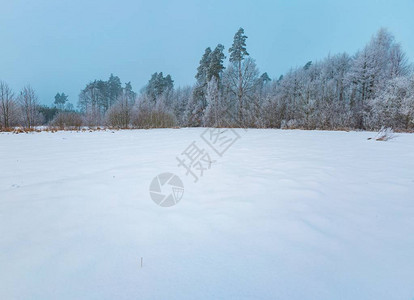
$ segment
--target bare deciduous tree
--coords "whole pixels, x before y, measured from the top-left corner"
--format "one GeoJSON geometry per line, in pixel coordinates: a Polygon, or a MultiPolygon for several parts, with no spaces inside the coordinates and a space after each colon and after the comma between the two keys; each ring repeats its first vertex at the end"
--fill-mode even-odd
{"type": "Polygon", "coordinates": [[[38,99],[36,94],[32,87],[29,85],[24,87],[19,96],[18,101],[20,106],[21,112],[21,121],[24,127],[31,128],[41,123],[42,116],[38,109],[38,99]]]}
{"type": "Polygon", "coordinates": [[[17,108],[16,103],[14,99],[14,94],[7,84],[7,83],[0,81],[0,127],[8,128],[12,126],[16,125],[17,119],[17,108]]]}
{"type": "Polygon", "coordinates": [[[118,98],[116,104],[112,105],[109,109],[106,114],[106,122],[109,126],[117,128],[128,128],[131,122],[131,118],[133,103],[133,99],[129,98],[127,93],[123,92],[118,98]]]}

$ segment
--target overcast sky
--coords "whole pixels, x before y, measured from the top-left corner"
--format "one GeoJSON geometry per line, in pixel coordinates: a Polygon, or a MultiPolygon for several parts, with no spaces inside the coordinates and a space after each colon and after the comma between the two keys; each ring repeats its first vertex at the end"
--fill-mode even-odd
{"type": "Polygon", "coordinates": [[[206,47],[222,43],[226,48],[226,54],[231,45],[233,36],[239,27],[243,27],[248,38],[247,42],[248,52],[256,61],[262,73],[266,71],[274,79],[294,66],[303,65],[310,60],[319,60],[331,53],[345,52],[353,53],[364,46],[380,27],[387,27],[401,43],[411,62],[414,57],[414,0],[382,1],[364,1],[358,0],[336,1],[331,0],[309,1],[258,1],[215,1],[211,0],[163,1],[118,0],[114,1],[62,0],[39,0],[33,1],[11,0],[0,0],[0,80],[6,81],[16,91],[26,84],[30,84],[37,92],[42,103],[50,105],[56,92],[65,92],[72,103],[76,104],[79,92],[88,82],[97,79],[107,79],[111,72],[120,77],[122,82],[130,81],[137,92],[145,85],[152,73],[161,71],[171,74],[176,85],[192,84],[198,63],[206,47]]]}

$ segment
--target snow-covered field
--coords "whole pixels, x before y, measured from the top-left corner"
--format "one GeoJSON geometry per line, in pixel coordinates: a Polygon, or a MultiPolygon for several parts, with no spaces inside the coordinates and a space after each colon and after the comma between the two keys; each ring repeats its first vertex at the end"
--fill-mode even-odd
{"type": "Polygon", "coordinates": [[[162,129],[121,131],[37,133],[33,134],[0,134],[0,299],[309,299],[414,299],[414,134],[400,134],[393,140],[382,142],[366,139],[376,134],[367,132],[334,132],[282,130],[237,130],[241,137],[219,158],[200,137],[204,129],[162,129]],[[150,199],[149,186],[154,176],[164,172],[173,172],[183,180],[185,191],[181,202],[170,208],[159,207],[150,199]],[[175,159],[193,142],[210,153],[214,162],[196,184],[175,159]]]}

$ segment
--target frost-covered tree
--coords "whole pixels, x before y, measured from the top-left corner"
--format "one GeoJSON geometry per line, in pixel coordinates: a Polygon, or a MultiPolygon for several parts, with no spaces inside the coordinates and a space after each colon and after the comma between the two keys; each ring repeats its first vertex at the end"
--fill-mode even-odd
{"type": "Polygon", "coordinates": [[[380,95],[387,86],[389,81],[398,76],[408,74],[408,65],[402,52],[399,45],[395,41],[394,36],[385,29],[380,29],[363,50],[357,53],[352,65],[349,75],[349,79],[352,84],[351,102],[357,119],[357,126],[360,128],[365,128],[365,123],[364,119],[368,112],[367,101],[380,95]]]}
{"type": "Polygon", "coordinates": [[[187,107],[192,95],[193,89],[191,86],[186,86],[184,87],[180,87],[174,91],[172,98],[173,98],[173,103],[172,110],[179,126],[187,126],[188,124],[186,112],[187,107]]]}
{"type": "Polygon", "coordinates": [[[197,68],[197,72],[195,76],[197,80],[197,84],[201,86],[207,84],[207,73],[208,75],[211,59],[211,52],[212,52],[210,47],[207,47],[201,59],[197,68]]]}
{"type": "Polygon", "coordinates": [[[95,80],[87,85],[81,92],[79,96],[78,107],[85,117],[84,123],[89,126],[98,126],[103,124],[103,116],[106,111],[101,103],[105,102],[101,100],[104,96],[104,92],[106,92],[102,90],[102,83],[95,80]]]}
{"type": "Polygon", "coordinates": [[[132,122],[132,126],[139,128],[165,128],[172,127],[176,126],[177,122],[175,118],[174,114],[171,109],[167,107],[164,101],[159,101],[155,104],[145,93],[140,95],[137,100],[136,104],[133,111],[132,122]]]}
{"type": "Polygon", "coordinates": [[[392,128],[396,128],[408,130],[414,127],[414,83],[413,78],[403,77],[396,77],[388,82],[387,87],[375,98],[370,100],[368,104],[370,109],[370,113],[367,117],[367,125],[368,129],[375,129],[383,126],[392,128]]]}
{"type": "Polygon", "coordinates": [[[237,64],[231,63],[224,73],[223,77],[224,91],[229,102],[229,108],[232,112],[235,119],[234,121],[242,127],[247,121],[244,117],[249,118],[248,114],[250,114],[252,108],[256,103],[253,99],[258,86],[259,80],[258,82],[259,71],[254,60],[251,58],[247,58],[242,61],[240,71],[237,64]]]}
{"type": "Polygon", "coordinates": [[[122,94],[123,90],[120,78],[117,76],[112,75],[114,74],[110,74],[110,76],[107,82],[106,81],[107,97],[107,104],[105,105],[107,109],[114,105],[122,94]]]}
{"type": "Polygon", "coordinates": [[[151,77],[147,84],[144,88],[144,93],[149,97],[151,101],[155,103],[162,97],[167,101],[171,99],[169,97],[174,87],[174,82],[169,74],[164,77],[163,72],[155,72],[151,77]]]}
{"type": "Polygon", "coordinates": [[[206,111],[204,117],[204,126],[213,127],[222,127],[226,125],[225,121],[226,117],[225,115],[226,107],[223,101],[219,86],[218,80],[216,77],[212,77],[207,86],[207,92],[206,96],[207,100],[207,106],[206,111]]]}
{"type": "Polygon", "coordinates": [[[116,100],[114,104],[107,110],[105,118],[108,125],[112,127],[119,128],[127,128],[130,126],[132,119],[132,113],[135,102],[136,93],[132,90],[132,86],[130,82],[126,83],[124,88],[121,88],[121,91],[116,100]]]}
{"type": "Polygon", "coordinates": [[[308,61],[304,66],[303,68],[305,71],[309,69],[311,67],[312,63],[312,61],[308,61]]]}
{"type": "Polygon", "coordinates": [[[136,94],[133,90],[131,83],[132,82],[128,82],[124,84],[126,85],[125,86],[122,90],[122,92],[125,96],[127,102],[128,101],[129,104],[133,105],[135,101],[136,95],[136,94]]]}
{"type": "Polygon", "coordinates": [[[195,76],[197,81],[192,93],[191,97],[187,103],[186,112],[187,125],[192,126],[201,126],[202,122],[204,111],[207,105],[206,94],[207,85],[208,81],[208,77],[210,74],[210,68],[212,57],[212,51],[210,47],[207,47],[204,52],[197,68],[197,72],[195,76]]]}
{"type": "Polygon", "coordinates": [[[244,33],[244,29],[240,27],[234,36],[232,47],[229,49],[230,57],[230,61],[232,64],[232,69],[230,73],[232,77],[230,79],[233,86],[236,85],[236,93],[238,105],[238,121],[243,123],[243,98],[245,92],[243,88],[243,81],[245,81],[243,75],[243,69],[247,69],[246,66],[243,68],[242,63],[249,54],[246,49],[246,41],[247,37],[244,33]]]}
{"type": "Polygon", "coordinates": [[[54,104],[58,109],[63,110],[67,101],[68,101],[68,96],[64,93],[57,93],[54,98],[54,104]]]}
{"type": "Polygon", "coordinates": [[[80,110],[84,115],[85,118],[84,123],[90,126],[96,126],[103,125],[107,111],[113,106],[116,105],[119,100],[123,99],[123,106],[127,102],[129,106],[132,106],[135,100],[136,94],[133,90],[130,82],[126,83],[124,88],[122,86],[119,77],[115,76],[112,73],[108,81],[96,80],[87,84],[85,88],[81,92],[79,96],[78,106],[80,110]]]}
{"type": "Polygon", "coordinates": [[[230,49],[229,48],[230,58],[230,62],[236,63],[240,66],[239,69],[241,68],[241,62],[244,60],[245,56],[249,56],[249,53],[247,52],[246,45],[246,40],[248,37],[244,34],[244,30],[243,28],[239,28],[237,32],[235,34],[233,39],[233,43],[230,49]]]}
{"type": "Polygon", "coordinates": [[[224,54],[224,46],[220,44],[218,44],[215,49],[211,52],[210,57],[210,62],[207,70],[207,74],[206,78],[207,82],[211,81],[213,77],[217,82],[220,85],[222,73],[225,68],[223,62],[226,57],[224,54]]]}
{"type": "Polygon", "coordinates": [[[21,114],[21,121],[25,128],[31,128],[42,123],[42,116],[39,110],[38,98],[33,88],[29,84],[22,89],[19,96],[18,101],[20,106],[21,114]]]}
{"type": "Polygon", "coordinates": [[[225,69],[223,62],[225,58],[224,52],[224,45],[218,44],[212,52],[210,47],[207,47],[201,59],[198,67],[196,76],[197,82],[191,97],[188,102],[187,107],[187,113],[188,125],[193,126],[198,126],[202,125],[205,112],[208,104],[207,97],[207,90],[208,84],[213,78],[217,84],[220,85],[223,70],[225,69]]]}
{"type": "Polygon", "coordinates": [[[17,106],[13,92],[6,82],[0,81],[0,127],[7,128],[17,125],[18,119],[18,115],[17,106]]]}
{"type": "Polygon", "coordinates": [[[264,91],[265,93],[265,88],[267,88],[269,83],[271,82],[271,79],[267,73],[266,71],[265,73],[261,73],[263,74],[258,78],[256,86],[257,86],[258,92],[259,93],[258,97],[261,98],[262,98],[264,91]]]}
{"type": "MultiPolygon", "coordinates": [[[[343,129],[347,128],[370,129],[378,129],[384,126],[391,126],[395,129],[411,130],[413,126],[414,105],[413,101],[413,69],[401,47],[395,40],[394,36],[384,29],[380,29],[364,47],[354,55],[343,54],[331,55],[319,61],[309,61],[274,80],[266,73],[259,76],[258,67],[247,51],[245,31],[241,27],[235,34],[232,46],[229,50],[229,65],[224,68],[224,45],[218,44],[213,50],[209,47],[205,49],[197,68],[195,86],[175,89],[170,75],[164,76],[162,72],[153,74],[132,109],[129,123],[139,127],[160,127],[170,124],[183,126],[236,126],[321,129],[343,129]]],[[[79,105],[87,120],[93,120],[93,124],[102,124],[105,113],[107,122],[110,115],[117,115],[128,99],[136,98],[128,84],[121,91],[122,97],[113,98],[120,85],[119,77],[111,75],[108,81],[96,80],[88,84],[80,94],[79,105]]],[[[126,122],[122,122],[122,127],[126,127],[126,122]]]]}

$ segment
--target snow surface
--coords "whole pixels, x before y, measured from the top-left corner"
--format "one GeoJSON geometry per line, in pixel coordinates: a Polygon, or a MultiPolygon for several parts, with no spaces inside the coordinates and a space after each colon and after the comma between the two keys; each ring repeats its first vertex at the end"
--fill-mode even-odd
{"type": "Polygon", "coordinates": [[[204,129],[162,129],[121,131],[40,133],[28,134],[0,134],[0,299],[319,299],[414,299],[414,134],[400,134],[393,140],[382,142],[366,139],[376,134],[367,132],[331,132],[288,130],[239,130],[241,137],[222,157],[212,154],[215,163],[196,184],[177,164],[177,158],[193,140],[201,147],[209,149],[200,137],[204,129]],[[185,188],[184,197],[175,207],[163,208],[151,201],[148,188],[152,179],[161,172],[173,172],[183,180],[185,188]]]}

